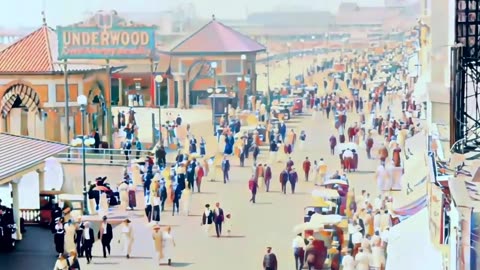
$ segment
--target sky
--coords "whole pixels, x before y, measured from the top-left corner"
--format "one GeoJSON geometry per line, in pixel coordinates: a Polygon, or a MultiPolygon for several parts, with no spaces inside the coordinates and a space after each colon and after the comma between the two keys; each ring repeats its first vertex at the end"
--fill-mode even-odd
{"type": "MultiPolygon", "coordinates": [[[[287,10],[293,8],[314,9],[335,11],[342,0],[236,0],[232,1],[226,0],[79,0],[14,0],[4,4],[0,11],[0,28],[35,27],[40,25],[42,21],[41,11],[45,9],[48,24],[53,27],[59,25],[66,25],[82,21],[90,14],[98,10],[116,10],[119,12],[129,11],[130,12],[155,12],[168,10],[173,8],[183,2],[187,3],[191,2],[195,5],[197,16],[209,17],[214,13],[217,18],[232,19],[240,19],[245,17],[247,13],[266,11],[283,10],[287,10]],[[292,7],[292,2],[296,3],[292,7]]],[[[360,5],[377,6],[383,4],[384,0],[344,0],[347,2],[356,2],[360,5]]]]}

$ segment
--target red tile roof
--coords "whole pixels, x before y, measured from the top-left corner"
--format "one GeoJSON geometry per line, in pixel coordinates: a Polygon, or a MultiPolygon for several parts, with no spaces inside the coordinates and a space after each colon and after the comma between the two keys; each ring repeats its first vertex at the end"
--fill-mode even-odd
{"type": "Polygon", "coordinates": [[[40,164],[50,157],[66,150],[70,147],[64,144],[58,143],[27,137],[4,133],[0,133],[0,160],[2,161],[0,164],[0,184],[3,184],[2,181],[18,173],[29,169],[40,164]],[[19,158],[19,154],[21,156],[27,154],[28,157],[19,158]]]}
{"type": "MultiPolygon", "coordinates": [[[[18,40],[1,51],[0,52],[0,73],[37,73],[41,74],[48,73],[63,73],[63,66],[58,64],[58,38],[54,30],[44,24],[43,26],[26,36],[18,40]]],[[[79,72],[104,68],[100,66],[73,64],[69,64],[67,69],[71,72],[79,72]]]]}
{"type": "Polygon", "coordinates": [[[266,51],[265,47],[252,39],[237,31],[213,19],[212,21],[211,21],[196,32],[181,42],[170,51],[174,54],[195,53],[241,53],[266,51]]]}

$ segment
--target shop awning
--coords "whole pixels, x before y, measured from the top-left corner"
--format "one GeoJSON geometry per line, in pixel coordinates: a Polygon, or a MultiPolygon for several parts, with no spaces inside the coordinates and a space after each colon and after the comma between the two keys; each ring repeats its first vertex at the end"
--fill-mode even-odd
{"type": "Polygon", "coordinates": [[[443,269],[443,259],[441,252],[436,249],[430,238],[429,225],[429,215],[428,210],[425,206],[421,211],[390,229],[388,239],[386,269],[393,270],[418,269],[443,269]]]}
{"type": "Polygon", "coordinates": [[[28,137],[20,136],[4,133],[0,133],[0,185],[7,183],[15,179],[20,178],[25,174],[34,170],[38,169],[38,166],[43,164],[46,159],[66,150],[70,147],[64,144],[37,139],[28,137]]]}

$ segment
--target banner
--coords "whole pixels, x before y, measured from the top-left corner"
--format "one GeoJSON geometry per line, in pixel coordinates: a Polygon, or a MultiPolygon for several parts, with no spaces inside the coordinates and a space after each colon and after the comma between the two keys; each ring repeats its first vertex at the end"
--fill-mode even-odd
{"type": "Polygon", "coordinates": [[[57,27],[59,60],[68,59],[144,59],[151,58],[155,52],[155,34],[156,28],[128,22],[121,18],[114,12],[99,12],[92,18],[84,22],[70,26],[64,27],[57,27]]]}

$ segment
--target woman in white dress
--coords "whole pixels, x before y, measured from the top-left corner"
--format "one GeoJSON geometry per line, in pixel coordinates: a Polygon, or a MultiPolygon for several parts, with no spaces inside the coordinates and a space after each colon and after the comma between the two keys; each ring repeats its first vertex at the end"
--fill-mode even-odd
{"type": "Polygon", "coordinates": [[[174,249],[176,245],[174,238],[171,232],[171,227],[169,226],[168,225],[162,233],[162,238],[163,244],[162,242],[163,250],[163,258],[162,262],[166,263],[171,266],[172,259],[174,254],[174,249]]]}
{"type": "Polygon", "coordinates": [[[383,193],[385,190],[386,183],[389,182],[388,176],[388,172],[384,165],[380,164],[377,168],[375,175],[377,183],[377,187],[380,193],[383,193]]]}
{"type": "Polygon", "coordinates": [[[164,257],[163,240],[163,232],[159,229],[161,229],[159,225],[154,225],[152,234],[154,250],[154,256],[156,265],[160,265],[164,257]]]}
{"type": "Polygon", "coordinates": [[[60,254],[57,260],[53,269],[54,270],[68,270],[69,268],[67,260],[63,254],[60,254]]]}
{"type": "Polygon", "coordinates": [[[100,197],[99,209],[98,214],[101,216],[107,215],[108,213],[109,207],[106,193],[105,192],[101,192],[100,197]]]}
{"type": "Polygon", "coordinates": [[[183,211],[185,215],[185,216],[189,216],[189,214],[192,198],[191,194],[192,194],[191,190],[188,188],[186,188],[182,193],[182,197],[181,199],[183,211]]]}
{"type": "Polygon", "coordinates": [[[118,187],[118,189],[120,200],[120,208],[122,211],[126,211],[128,207],[129,198],[128,197],[128,193],[129,187],[126,181],[122,181],[118,187]]]}
{"type": "Polygon", "coordinates": [[[285,144],[282,142],[278,144],[277,158],[277,162],[285,162],[287,159],[287,154],[285,152],[284,148],[285,144]]]}
{"type": "Polygon", "coordinates": [[[133,229],[131,225],[131,221],[129,219],[125,219],[122,223],[121,232],[121,240],[123,247],[123,251],[126,255],[127,258],[130,258],[130,256],[134,239],[133,229]]]}
{"type": "Polygon", "coordinates": [[[64,251],[67,252],[75,251],[76,250],[75,237],[76,227],[73,223],[69,222],[65,225],[64,231],[65,229],[64,244],[64,251]]]}

